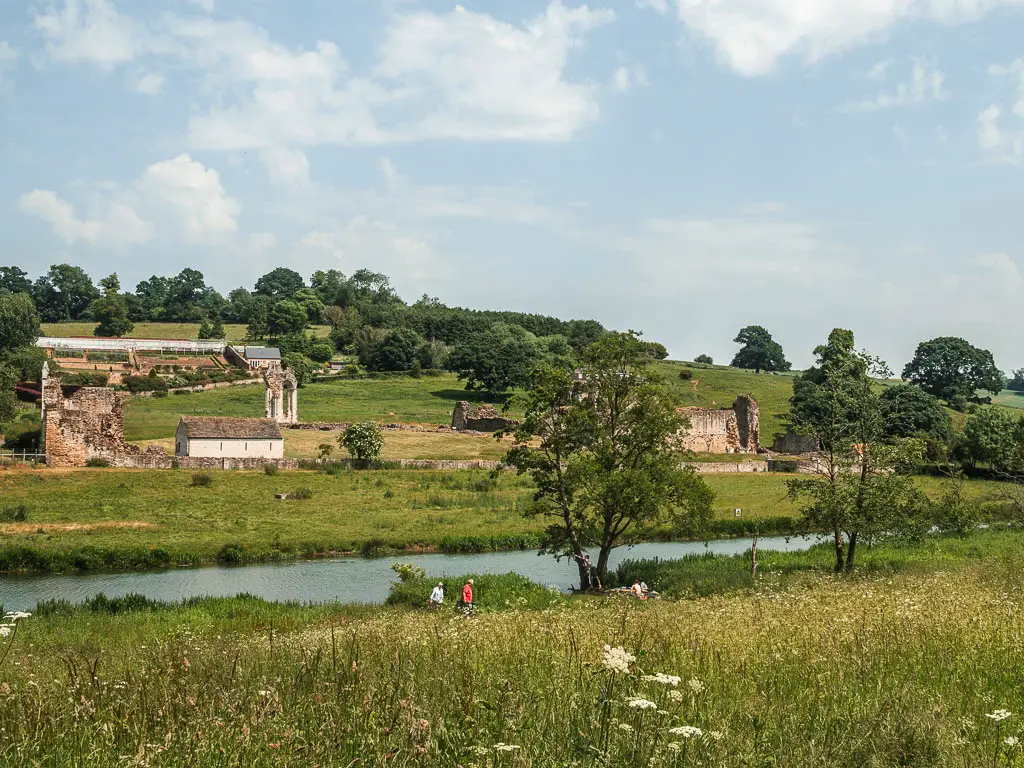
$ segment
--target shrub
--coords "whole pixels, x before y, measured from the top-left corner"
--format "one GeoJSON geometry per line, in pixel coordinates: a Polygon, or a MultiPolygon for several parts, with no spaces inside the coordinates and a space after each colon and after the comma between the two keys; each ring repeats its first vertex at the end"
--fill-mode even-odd
{"type": "Polygon", "coordinates": [[[103,458],[95,457],[87,460],[86,467],[95,468],[107,468],[111,466],[109,460],[103,458]]]}
{"type": "Polygon", "coordinates": [[[339,444],[346,449],[353,458],[366,462],[379,458],[383,448],[383,433],[379,425],[374,422],[368,421],[351,424],[344,432],[339,439],[339,444]]]}
{"type": "Polygon", "coordinates": [[[289,499],[300,500],[308,500],[313,497],[313,493],[311,489],[307,487],[300,487],[288,494],[289,499]]]}
{"type": "Polygon", "coordinates": [[[275,464],[268,464],[263,464],[263,471],[266,476],[271,477],[276,476],[279,472],[279,467],[275,464]]]}
{"type": "Polygon", "coordinates": [[[20,506],[7,508],[0,510],[0,521],[5,522],[25,522],[28,518],[28,509],[23,505],[18,505],[20,506]]]}
{"type": "Polygon", "coordinates": [[[243,563],[245,559],[244,545],[237,543],[230,543],[222,546],[216,556],[217,563],[228,565],[235,565],[243,563]]]}
{"type": "MultiPolygon", "coordinates": [[[[445,606],[454,606],[462,586],[469,578],[473,578],[474,603],[479,610],[490,611],[514,608],[539,610],[551,607],[563,599],[559,592],[538,584],[517,573],[491,575],[468,575],[444,578],[446,596],[445,606]]],[[[386,605],[402,605],[410,607],[421,607],[426,604],[430,593],[437,580],[431,578],[400,580],[392,586],[386,605]]]]}
{"type": "Polygon", "coordinates": [[[701,354],[694,359],[694,363],[705,365],[713,365],[713,358],[706,354],[701,354]]]}
{"type": "Polygon", "coordinates": [[[191,487],[200,487],[204,488],[212,485],[213,480],[212,476],[206,473],[193,473],[191,480],[191,487]]]}
{"type": "Polygon", "coordinates": [[[694,374],[693,370],[689,368],[683,368],[679,371],[678,376],[680,380],[690,380],[693,378],[694,374]]]}
{"type": "Polygon", "coordinates": [[[334,352],[332,345],[325,343],[319,343],[313,345],[309,353],[309,357],[314,361],[320,363],[326,363],[332,359],[334,352]]]}

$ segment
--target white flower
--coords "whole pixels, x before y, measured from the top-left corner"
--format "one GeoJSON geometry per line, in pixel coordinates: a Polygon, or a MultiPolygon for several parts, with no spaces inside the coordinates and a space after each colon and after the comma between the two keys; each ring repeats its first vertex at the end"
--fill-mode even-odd
{"type": "Polygon", "coordinates": [[[681,701],[685,698],[682,692],[676,690],[672,690],[668,692],[668,694],[670,699],[677,702],[681,701]]]}
{"type": "Polygon", "coordinates": [[[688,686],[693,693],[697,694],[701,694],[706,690],[706,686],[699,680],[695,678],[691,678],[688,682],[688,686]]]}
{"type": "Polygon", "coordinates": [[[629,665],[636,661],[636,657],[626,651],[621,647],[612,647],[605,645],[603,649],[603,663],[604,667],[614,673],[629,674],[629,665]]]}
{"type": "Polygon", "coordinates": [[[996,722],[1000,722],[1011,717],[1011,712],[1004,709],[999,709],[985,715],[988,718],[996,722]]]}
{"type": "Polygon", "coordinates": [[[519,745],[508,744],[504,743],[498,743],[494,745],[494,750],[497,752],[511,752],[520,749],[519,745]]]}
{"type": "Polygon", "coordinates": [[[631,698],[626,700],[627,705],[631,708],[644,710],[651,709],[656,709],[657,707],[656,703],[642,698],[631,698]]]}
{"type": "Polygon", "coordinates": [[[9,625],[0,625],[0,637],[8,637],[12,631],[12,627],[9,625]]]}
{"type": "Polygon", "coordinates": [[[673,752],[677,752],[680,751],[683,744],[682,742],[670,742],[667,746],[668,749],[673,752]]]}
{"type": "Polygon", "coordinates": [[[634,730],[630,724],[626,723],[619,723],[617,727],[622,731],[631,732],[634,730]]]}
{"type": "Polygon", "coordinates": [[[719,741],[724,738],[724,734],[719,731],[711,731],[707,734],[709,738],[714,741],[719,741]]]}
{"type": "Polygon", "coordinates": [[[9,612],[4,615],[4,619],[12,620],[16,621],[22,619],[30,618],[32,614],[27,612],[20,612],[16,611],[14,612],[9,612]]]}
{"type": "Polygon", "coordinates": [[[1013,748],[1019,746],[1020,741],[1017,737],[1013,736],[1009,736],[1003,740],[1003,744],[1009,747],[1013,748]]]}
{"type": "Polygon", "coordinates": [[[692,726],[685,725],[669,729],[669,733],[676,736],[681,736],[688,739],[703,735],[703,731],[699,728],[692,726]]]}
{"type": "Polygon", "coordinates": [[[647,675],[643,677],[643,680],[647,682],[651,682],[663,685],[675,687],[681,682],[681,678],[677,676],[669,675],[660,672],[653,675],[647,675]]]}

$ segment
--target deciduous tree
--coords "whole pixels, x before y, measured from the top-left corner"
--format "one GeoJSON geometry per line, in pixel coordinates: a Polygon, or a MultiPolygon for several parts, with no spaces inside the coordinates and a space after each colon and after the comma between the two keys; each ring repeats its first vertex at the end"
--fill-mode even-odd
{"type": "Polygon", "coordinates": [[[120,293],[120,284],[116,272],[99,281],[103,290],[103,295],[92,303],[90,310],[91,318],[98,324],[94,330],[94,335],[100,337],[121,337],[131,332],[135,324],[128,318],[128,305],[125,296],[120,293]]]}
{"type": "Polygon", "coordinates": [[[967,402],[978,402],[978,391],[997,393],[1003,388],[1003,376],[996,366],[991,352],[975,347],[962,338],[952,337],[941,337],[919,344],[913,358],[903,369],[903,377],[918,385],[925,391],[947,402],[953,407],[962,409],[967,402]]]}
{"type": "Polygon", "coordinates": [[[749,326],[740,330],[734,341],[742,345],[741,349],[737,352],[731,364],[735,368],[753,369],[759,374],[762,370],[772,372],[790,370],[791,365],[786,359],[781,345],[776,342],[768,331],[760,326],[749,326]]]}
{"type": "Polygon", "coordinates": [[[90,304],[98,297],[98,292],[87,273],[79,267],[66,264],[52,265],[47,274],[40,277],[33,286],[32,295],[38,312],[46,322],[66,322],[85,318],[90,304]]]}

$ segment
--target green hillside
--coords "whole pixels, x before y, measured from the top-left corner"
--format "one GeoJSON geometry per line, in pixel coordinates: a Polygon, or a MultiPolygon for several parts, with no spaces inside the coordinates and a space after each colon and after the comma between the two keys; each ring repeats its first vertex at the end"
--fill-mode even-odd
{"type": "Polygon", "coordinates": [[[993,403],[999,405],[1010,408],[1019,409],[1024,409],[1024,392],[1009,390],[1004,390],[998,395],[993,398],[993,403]]]}
{"type": "MultiPolygon", "coordinates": [[[[138,322],[126,338],[177,339],[197,339],[200,324],[196,323],[172,323],[138,322]]],[[[69,323],[42,323],[43,335],[57,337],[92,336],[96,325],[92,322],[73,322],[69,323]]],[[[245,341],[247,326],[239,324],[226,324],[224,327],[226,340],[235,343],[245,341]]],[[[329,336],[330,326],[313,326],[310,332],[319,337],[329,336]]]]}
{"type": "MultiPolygon", "coordinates": [[[[450,424],[452,408],[458,400],[486,401],[479,393],[464,391],[462,383],[452,374],[437,376],[342,380],[312,383],[300,391],[299,414],[303,421],[343,421],[372,420],[380,422],[450,424]]],[[[792,376],[778,376],[722,367],[695,369],[692,381],[681,381],[678,376],[682,363],[666,362],[658,365],[683,405],[730,407],[737,394],[752,394],[760,403],[762,443],[770,444],[773,435],[784,430],[782,421],[792,390],[792,376]]],[[[262,416],[264,400],[263,387],[257,384],[161,398],[136,398],[130,403],[126,418],[126,432],[129,440],[148,440],[171,437],[180,415],[262,416]]]]}

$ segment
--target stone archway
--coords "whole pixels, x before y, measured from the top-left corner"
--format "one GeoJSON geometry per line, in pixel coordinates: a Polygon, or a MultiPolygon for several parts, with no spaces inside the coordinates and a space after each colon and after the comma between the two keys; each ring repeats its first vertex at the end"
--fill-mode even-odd
{"type": "Polygon", "coordinates": [[[263,376],[266,387],[265,404],[265,417],[283,424],[293,424],[298,423],[298,399],[297,392],[298,386],[295,374],[278,366],[273,366],[266,369],[263,376]]]}

